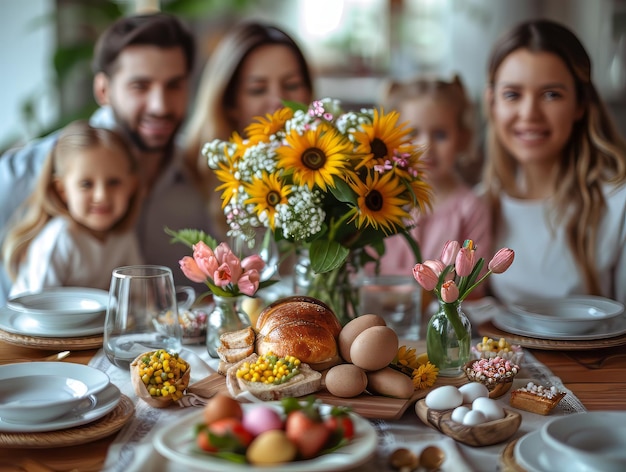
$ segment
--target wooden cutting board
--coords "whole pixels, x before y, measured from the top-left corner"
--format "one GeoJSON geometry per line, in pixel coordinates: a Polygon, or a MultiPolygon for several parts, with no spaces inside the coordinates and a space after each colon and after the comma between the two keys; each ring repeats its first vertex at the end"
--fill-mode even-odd
{"type": "MultiPolygon", "coordinates": [[[[432,388],[416,391],[410,399],[400,399],[373,395],[365,393],[353,398],[342,398],[332,395],[324,388],[314,395],[326,404],[351,407],[352,411],[366,418],[373,419],[385,419],[390,420],[399,419],[408,408],[418,400],[425,397],[432,389],[445,385],[460,386],[469,382],[463,373],[456,377],[439,377],[432,388]]],[[[228,393],[224,376],[215,373],[189,386],[187,391],[204,398],[209,398],[218,392],[228,393]]]]}

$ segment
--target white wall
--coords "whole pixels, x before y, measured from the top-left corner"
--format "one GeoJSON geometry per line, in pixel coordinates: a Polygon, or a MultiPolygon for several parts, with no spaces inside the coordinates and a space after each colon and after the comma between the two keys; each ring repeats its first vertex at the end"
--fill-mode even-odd
{"type": "Polygon", "coordinates": [[[57,111],[56,97],[49,86],[52,82],[51,55],[56,46],[53,22],[41,19],[45,15],[50,15],[55,9],[55,0],[0,0],[0,148],[4,148],[11,142],[28,138],[29,132],[24,121],[21,117],[21,109],[25,101],[33,95],[37,95],[37,117],[42,124],[51,124],[56,117],[57,111]],[[33,20],[41,20],[35,25],[33,20]]]}

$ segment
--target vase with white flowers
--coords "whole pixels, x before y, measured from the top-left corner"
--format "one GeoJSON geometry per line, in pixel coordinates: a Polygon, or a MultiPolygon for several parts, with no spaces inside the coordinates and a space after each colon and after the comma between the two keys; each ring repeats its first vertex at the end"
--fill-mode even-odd
{"type": "Polygon", "coordinates": [[[414,266],[413,276],[422,288],[433,293],[439,302],[439,309],[429,320],[426,337],[428,359],[439,368],[439,374],[443,376],[453,376],[458,375],[463,365],[470,360],[471,336],[471,323],[462,310],[462,302],[475,288],[492,274],[504,273],[514,261],[514,250],[502,247],[493,257],[488,265],[488,270],[483,274],[484,259],[475,260],[475,243],[471,240],[465,240],[462,246],[458,241],[448,241],[444,246],[439,260],[427,260],[414,266]]]}
{"type": "Polygon", "coordinates": [[[366,262],[375,262],[384,252],[384,238],[399,233],[405,236],[414,249],[416,261],[420,261],[419,248],[408,232],[415,220],[415,213],[423,210],[430,205],[430,186],[426,183],[421,158],[424,149],[411,142],[410,128],[398,123],[399,113],[373,109],[345,112],[338,101],[326,98],[307,105],[288,103],[273,114],[260,117],[245,129],[245,136],[234,134],[229,141],[215,140],[205,145],[202,152],[221,183],[219,187],[230,236],[252,238],[259,228],[269,228],[277,242],[287,241],[306,258],[301,267],[310,270],[306,286],[306,294],[328,302],[343,324],[358,314],[358,299],[350,289],[351,279],[366,262]]]}

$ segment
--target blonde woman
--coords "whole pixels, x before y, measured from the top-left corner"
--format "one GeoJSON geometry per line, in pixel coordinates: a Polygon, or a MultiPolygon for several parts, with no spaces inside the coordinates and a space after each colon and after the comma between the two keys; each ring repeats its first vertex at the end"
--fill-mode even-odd
{"type": "Polygon", "coordinates": [[[592,81],[591,61],[584,47],[576,36],[564,26],[548,20],[536,20],[522,23],[510,30],[495,45],[489,63],[486,102],[489,125],[484,183],[493,209],[496,247],[507,246],[515,250],[516,260],[505,276],[490,280],[492,292],[503,302],[518,302],[532,298],[559,298],[574,294],[601,295],[626,303],[626,144],[617,131],[592,81]]]}
{"type": "Polygon", "coordinates": [[[219,240],[226,240],[227,225],[221,206],[221,199],[215,189],[219,183],[201,155],[203,144],[214,139],[228,140],[234,131],[241,134],[254,117],[272,113],[284,105],[282,100],[307,103],[313,99],[313,83],[308,64],[301,50],[292,38],[277,27],[246,20],[229,29],[211,56],[203,71],[195,103],[185,134],[185,157],[187,165],[197,177],[197,183],[205,193],[213,221],[220,226],[213,235],[219,240]]]}
{"type": "Polygon", "coordinates": [[[125,142],[114,131],[93,127],[82,121],[77,121],[64,128],[45,162],[35,189],[25,204],[27,208],[25,215],[9,231],[2,247],[6,268],[13,281],[10,296],[28,292],[38,292],[47,287],[74,286],[108,289],[112,271],[115,267],[140,263],[141,259],[133,229],[140,203],[140,190],[137,164],[125,142]]]}

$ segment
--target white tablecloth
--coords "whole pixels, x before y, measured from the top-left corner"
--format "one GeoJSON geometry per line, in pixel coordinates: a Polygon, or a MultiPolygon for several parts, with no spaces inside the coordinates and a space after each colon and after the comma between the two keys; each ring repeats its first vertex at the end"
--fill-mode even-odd
{"type": "MultiPolygon", "coordinates": [[[[179,465],[171,463],[156,452],[152,445],[152,435],[160,428],[167,427],[189,409],[176,406],[165,409],[156,409],[137,399],[133,391],[128,371],[120,369],[109,362],[101,349],[89,364],[106,372],[121,391],[136,403],[135,416],[120,431],[109,450],[104,470],[108,472],[131,472],[135,471],[170,472],[182,470],[179,465]]],[[[386,463],[388,455],[398,447],[407,447],[417,453],[430,444],[436,444],[445,449],[447,456],[442,471],[497,471],[500,454],[506,443],[480,448],[460,444],[421,423],[413,408],[409,408],[399,421],[370,420],[378,434],[378,447],[375,459],[354,470],[377,472],[391,470],[386,463]]],[[[585,410],[579,400],[563,386],[562,382],[526,351],[522,369],[514,383],[514,388],[532,379],[543,384],[550,383],[569,393],[554,411],[547,417],[522,411],[522,425],[512,439],[518,438],[529,432],[537,430],[551,418],[585,410]]],[[[191,384],[204,378],[211,373],[217,364],[216,360],[209,357],[204,346],[188,346],[181,354],[191,365],[191,384]]],[[[506,408],[509,403],[509,393],[497,400],[506,408]]]]}

